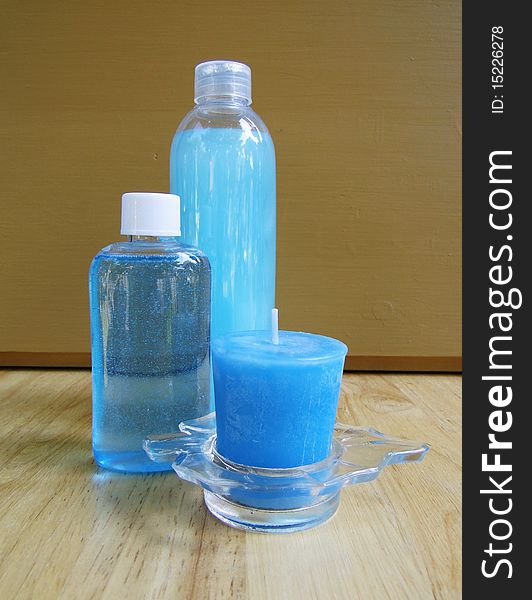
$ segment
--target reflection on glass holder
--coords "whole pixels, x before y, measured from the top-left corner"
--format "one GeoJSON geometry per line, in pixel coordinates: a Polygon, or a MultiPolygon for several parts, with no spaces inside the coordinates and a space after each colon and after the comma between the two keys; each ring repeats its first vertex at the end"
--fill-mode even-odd
{"type": "Polygon", "coordinates": [[[327,459],[318,463],[287,469],[260,468],[233,463],[217,453],[215,413],[181,423],[179,433],[148,438],[144,442],[144,449],[152,460],[159,462],[172,462],[172,467],[180,478],[198,485],[204,489],[205,502],[210,512],[224,523],[237,528],[262,532],[288,532],[306,529],[322,523],[335,514],[339,504],[339,493],[342,488],[376,479],[385,466],[422,460],[429,448],[426,444],[389,437],[375,430],[336,423],[331,452],[327,459]]]}

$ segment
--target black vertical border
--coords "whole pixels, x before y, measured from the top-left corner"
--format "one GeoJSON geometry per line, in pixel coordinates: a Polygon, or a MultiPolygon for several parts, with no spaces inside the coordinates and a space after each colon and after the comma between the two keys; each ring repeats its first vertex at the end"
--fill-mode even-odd
{"type": "MultiPolygon", "coordinates": [[[[532,249],[528,239],[532,239],[531,194],[525,187],[532,173],[532,163],[527,165],[530,152],[524,141],[530,134],[529,106],[532,100],[528,97],[532,32],[530,21],[525,15],[527,3],[501,1],[463,2],[463,468],[463,598],[510,598],[502,594],[513,593],[515,598],[532,597],[527,585],[528,572],[532,573],[532,567],[525,564],[530,552],[528,544],[528,506],[532,504],[524,488],[532,480],[525,470],[528,440],[532,441],[532,433],[526,434],[528,407],[532,400],[532,387],[529,382],[532,366],[531,353],[527,338],[531,332],[529,310],[532,249]],[[511,473],[488,473],[482,471],[482,454],[488,452],[489,416],[496,408],[489,403],[488,393],[494,382],[483,381],[482,376],[495,374],[489,368],[489,338],[498,334],[489,327],[489,315],[502,309],[491,309],[489,301],[489,270],[495,263],[489,259],[489,246],[498,248],[507,243],[511,244],[513,255],[510,263],[506,252],[499,264],[513,268],[513,279],[507,287],[519,288],[523,295],[523,306],[517,310],[510,309],[513,323],[512,340],[507,347],[513,353],[504,357],[513,368],[503,373],[512,375],[513,402],[503,410],[512,412],[512,428],[496,437],[512,442],[512,449],[503,451],[501,458],[512,465],[511,473]],[[489,154],[499,150],[511,151],[512,184],[505,186],[512,194],[512,227],[505,231],[495,231],[489,225],[489,195],[495,186],[489,182],[489,154]],[[492,27],[503,26],[504,50],[504,89],[498,92],[492,88],[492,27]],[[506,541],[492,540],[489,531],[490,524],[497,518],[505,518],[511,522],[512,534],[506,541]],[[510,494],[481,494],[480,490],[490,488],[489,475],[500,481],[511,474],[510,494]],[[508,507],[507,499],[512,498],[513,507],[509,515],[499,517],[490,511],[489,498],[494,498],[496,508],[508,507]],[[482,561],[487,559],[486,570],[492,573],[499,557],[512,563],[512,578],[507,564],[501,564],[495,576],[487,577],[482,574],[482,561]],[[491,104],[495,94],[503,96],[504,114],[491,114],[491,104]],[[496,549],[506,550],[512,544],[510,552],[490,555],[486,552],[491,542],[496,549]]],[[[494,531],[504,536],[505,525],[498,525],[494,531]]]]}

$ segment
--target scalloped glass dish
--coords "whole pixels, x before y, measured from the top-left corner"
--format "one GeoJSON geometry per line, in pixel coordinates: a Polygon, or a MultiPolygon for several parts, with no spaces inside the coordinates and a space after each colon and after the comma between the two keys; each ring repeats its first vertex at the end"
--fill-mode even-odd
{"type": "Polygon", "coordinates": [[[144,448],[149,457],[156,462],[172,462],[172,467],[180,478],[203,487],[206,506],[212,514],[223,522],[235,528],[263,532],[286,532],[302,530],[322,523],[335,514],[339,504],[340,490],[345,487],[375,479],[386,466],[422,460],[430,447],[426,444],[389,437],[375,430],[335,423],[331,452],[325,460],[318,463],[287,469],[260,468],[233,463],[217,453],[215,413],[181,423],[179,433],[148,438],[144,442],[144,448]]]}

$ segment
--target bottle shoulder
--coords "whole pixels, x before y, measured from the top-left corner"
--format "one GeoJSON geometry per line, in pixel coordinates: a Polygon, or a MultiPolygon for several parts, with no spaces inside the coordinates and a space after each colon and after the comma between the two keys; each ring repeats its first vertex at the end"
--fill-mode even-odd
{"type": "Polygon", "coordinates": [[[234,129],[247,131],[258,132],[269,139],[270,135],[267,126],[261,118],[250,106],[242,105],[222,105],[215,103],[197,105],[184,116],[177,130],[176,134],[186,131],[207,129],[234,129]]]}
{"type": "Polygon", "coordinates": [[[96,255],[93,260],[93,265],[106,260],[110,260],[115,262],[154,261],[167,261],[176,262],[182,265],[189,263],[201,265],[207,268],[210,268],[208,257],[200,250],[190,245],[170,239],[163,241],[156,242],[150,241],[122,241],[113,243],[101,249],[96,255]]]}

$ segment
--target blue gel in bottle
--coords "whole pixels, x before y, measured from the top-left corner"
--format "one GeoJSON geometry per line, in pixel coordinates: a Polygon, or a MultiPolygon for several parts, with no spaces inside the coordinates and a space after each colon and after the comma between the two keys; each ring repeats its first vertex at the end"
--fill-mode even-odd
{"type": "Polygon", "coordinates": [[[199,417],[209,412],[210,369],[209,354],[210,288],[210,270],[208,258],[197,250],[178,243],[174,236],[179,235],[179,198],[169,194],[132,193],[123,195],[122,214],[122,233],[130,236],[128,241],[113,244],[102,249],[92,261],[89,278],[91,322],[93,390],[93,450],[96,463],[107,469],[124,472],[148,472],[171,469],[170,464],[152,462],[142,449],[143,440],[149,435],[158,435],[175,431],[181,421],[199,417]]]}

